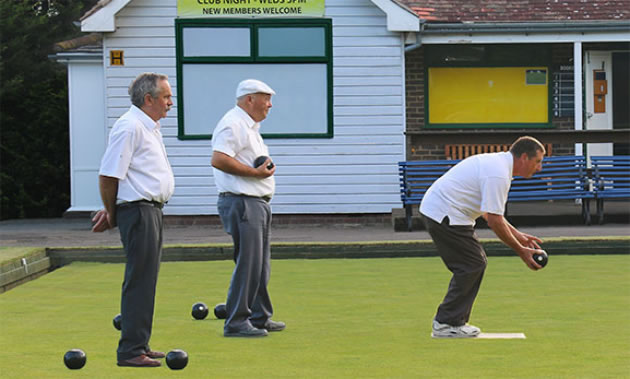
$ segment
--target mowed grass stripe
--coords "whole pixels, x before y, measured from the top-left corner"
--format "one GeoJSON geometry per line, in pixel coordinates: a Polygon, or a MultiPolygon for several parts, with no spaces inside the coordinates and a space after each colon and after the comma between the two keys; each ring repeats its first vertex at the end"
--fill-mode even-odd
{"type": "Polygon", "coordinates": [[[124,269],[123,264],[74,263],[0,295],[0,345],[4,347],[0,359],[0,376],[4,378],[62,378],[73,377],[106,378],[215,377],[226,378],[261,377],[347,378],[472,377],[529,378],[536,377],[578,378],[627,377],[630,369],[630,257],[626,255],[585,256],[551,256],[549,266],[538,272],[531,272],[517,257],[491,257],[471,321],[485,332],[524,332],[527,340],[437,340],[430,338],[430,324],[436,308],[445,293],[450,275],[438,258],[273,260],[270,292],[275,308],[274,319],[287,322],[287,330],[259,339],[230,339],[222,337],[222,322],[210,316],[204,321],[194,321],[189,313],[194,302],[203,301],[210,307],[224,301],[233,265],[230,261],[162,263],[151,348],[165,350],[180,348],[186,350],[190,357],[188,368],[176,373],[165,367],[154,369],[127,369],[115,367],[118,332],[112,327],[112,318],[118,313],[121,281],[124,269]],[[88,355],[86,367],[72,373],[62,364],[63,353],[71,348],[82,348],[88,355]]]}

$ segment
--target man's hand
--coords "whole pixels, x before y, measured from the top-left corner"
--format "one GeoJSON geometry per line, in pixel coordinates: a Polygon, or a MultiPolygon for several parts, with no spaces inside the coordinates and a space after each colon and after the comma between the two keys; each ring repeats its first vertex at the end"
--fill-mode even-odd
{"type": "Polygon", "coordinates": [[[541,248],[536,249],[527,247],[523,247],[518,253],[520,257],[527,266],[532,270],[536,271],[543,268],[534,260],[533,255],[536,254],[543,254],[544,252],[541,248]]]}
{"type": "Polygon", "coordinates": [[[93,226],[92,228],[92,232],[103,232],[106,230],[111,229],[114,225],[110,221],[110,217],[106,210],[102,209],[97,212],[92,219],[93,226]]]}
{"type": "Polygon", "coordinates": [[[257,177],[263,179],[273,175],[274,174],[276,169],[275,165],[270,169],[267,168],[272,161],[269,157],[264,163],[256,168],[256,170],[258,173],[257,177]]]}
{"type": "Polygon", "coordinates": [[[502,215],[488,213],[483,216],[486,220],[489,226],[501,240],[503,242],[514,250],[530,269],[536,270],[543,268],[535,262],[533,258],[533,254],[541,252],[538,242],[543,242],[539,238],[520,232],[509,223],[502,215]]]}
{"type": "Polygon", "coordinates": [[[535,236],[520,232],[517,231],[517,233],[514,233],[515,236],[521,244],[521,245],[534,249],[541,249],[541,248],[538,243],[543,243],[541,239],[535,236]]]}

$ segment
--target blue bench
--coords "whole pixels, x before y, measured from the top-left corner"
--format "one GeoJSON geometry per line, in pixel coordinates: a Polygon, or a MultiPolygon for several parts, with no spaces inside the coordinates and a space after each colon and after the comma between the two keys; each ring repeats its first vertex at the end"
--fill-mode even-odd
{"type": "Polygon", "coordinates": [[[604,220],[604,200],[626,199],[630,198],[630,156],[594,156],[590,158],[594,183],[594,191],[596,200],[598,220],[601,225],[604,220]]]}
{"type": "Polygon", "coordinates": [[[508,196],[508,202],[559,200],[567,199],[574,200],[579,198],[582,202],[582,216],[585,224],[590,225],[591,221],[590,212],[590,201],[595,195],[590,189],[590,182],[584,156],[555,156],[551,157],[545,157],[543,161],[542,170],[528,179],[521,177],[514,177],[508,196]]]}
{"type": "MultiPolygon", "coordinates": [[[[594,193],[589,190],[589,180],[586,168],[586,162],[584,156],[558,156],[544,158],[542,171],[530,178],[514,177],[508,197],[508,202],[536,201],[570,199],[582,199],[582,215],[585,223],[590,225],[590,199],[594,198],[594,193]]],[[[413,207],[420,204],[424,195],[433,182],[461,160],[436,160],[434,161],[411,161],[399,162],[399,177],[401,200],[405,209],[407,229],[412,231],[412,215],[413,207]]]]}
{"type": "Polygon", "coordinates": [[[412,215],[413,207],[419,205],[429,187],[440,177],[461,160],[431,160],[429,161],[409,161],[399,162],[399,177],[401,200],[405,209],[407,227],[408,231],[412,231],[412,215]]]}

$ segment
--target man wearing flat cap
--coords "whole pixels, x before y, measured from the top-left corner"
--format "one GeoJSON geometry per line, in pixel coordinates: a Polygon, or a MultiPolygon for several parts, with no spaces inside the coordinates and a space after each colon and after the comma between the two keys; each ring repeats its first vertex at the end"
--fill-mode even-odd
{"type": "Polygon", "coordinates": [[[264,143],[260,133],[260,122],[264,120],[272,106],[271,97],[275,92],[266,84],[258,80],[248,79],[239,83],[236,92],[236,106],[227,112],[217,125],[212,136],[213,155],[211,160],[215,181],[219,194],[217,206],[224,229],[233,238],[235,267],[228,292],[226,304],[227,317],[224,326],[224,337],[258,337],[267,336],[270,331],[282,331],[286,324],[271,320],[273,310],[267,287],[270,277],[270,231],[272,214],[269,203],[275,191],[274,167],[268,157],[262,165],[254,168],[254,161],[261,156],[269,156],[268,148],[264,143]]]}

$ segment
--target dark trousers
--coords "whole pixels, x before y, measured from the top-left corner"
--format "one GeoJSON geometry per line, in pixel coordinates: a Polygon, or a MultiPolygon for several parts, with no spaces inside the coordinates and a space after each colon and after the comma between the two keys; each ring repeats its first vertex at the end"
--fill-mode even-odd
{"type": "Polygon", "coordinates": [[[117,221],[124,250],[126,254],[126,263],[121,300],[121,335],[117,352],[118,361],[129,359],[144,354],[150,350],[149,344],[152,328],[156,287],[162,251],[162,210],[151,203],[145,202],[135,202],[117,206],[117,221]]]}
{"type": "Polygon", "coordinates": [[[233,272],[226,303],[227,316],[224,326],[225,330],[234,331],[248,328],[251,324],[262,325],[272,316],[273,309],[267,289],[271,271],[270,260],[271,255],[270,246],[270,229],[272,216],[269,204],[263,199],[246,196],[232,195],[220,195],[218,202],[218,209],[225,231],[232,236],[234,247],[234,255],[235,267],[233,272]]]}
{"type": "Polygon", "coordinates": [[[487,258],[484,250],[475,233],[473,226],[450,226],[447,216],[440,224],[425,216],[421,215],[428,231],[431,236],[444,263],[453,274],[446,296],[438,308],[435,318],[438,322],[456,326],[461,326],[468,322],[487,264],[487,258]]]}

